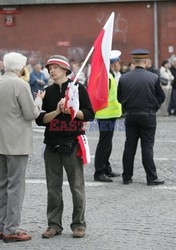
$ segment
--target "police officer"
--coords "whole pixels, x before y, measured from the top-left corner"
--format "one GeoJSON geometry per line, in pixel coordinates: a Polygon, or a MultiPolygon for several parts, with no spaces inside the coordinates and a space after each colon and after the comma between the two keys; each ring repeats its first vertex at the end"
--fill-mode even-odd
{"type": "Polygon", "coordinates": [[[153,150],[156,127],[156,112],[164,101],[165,95],[160,85],[159,77],[155,74],[150,72],[145,69],[146,63],[146,58],[148,57],[149,51],[142,49],[138,49],[131,52],[132,57],[132,61],[135,65],[135,69],[121,76],[119,83],[118,92],[118,99],[124,108],[126,112],[125,125],[126,123],[126,139],[124,151],[123,156],[123,173],[122,175],[124,184],[128,184],[132,182],[134,159],[137,147],[139,137],[141,140],[142,158],[142,162],[146,173],[147,185],[155,185],[164,184],[163,180],[158,179],[156,168],[153,158],[153,150]]]}
{"type": "Polygon", "coordinates": [[[95,117],[97,118],[100,132],[99,137],[99,141],[96,149],[95,158],[95,167],[94,180],[97,181],[108,182],[112,182],[111,177],[117,177],[121,175],[112,170],[109,160],[111,154],[112,148],[112,141],[116,120],[117,118],[121,116],[121,105],[117,99],[117,87],[119,76],[118,68],[120,70],[120,62],[119,64],[121,52],[118,50],[111,51],[110,62],[109,84],[108,99],[108,106],[101,110],[97,111],[95,117]]]}

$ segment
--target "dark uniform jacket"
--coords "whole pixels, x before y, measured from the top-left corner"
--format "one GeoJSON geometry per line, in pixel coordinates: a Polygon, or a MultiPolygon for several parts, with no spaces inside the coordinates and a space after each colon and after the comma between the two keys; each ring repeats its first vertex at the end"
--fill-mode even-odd
{"type": "MultiPolygon", "coordinates": [[[[71,80],[68,80],[60,86],[54,83],[50,86],[46,88],[46,92],[45,96],[43,100],[43,104],[42,108],[44,112],[42,112],[36,120],[37,125],[42,126],[46,126],[45,133],[44,143],[48,145],[54,145],[61,144],[81,134],[85,134],[83,127],[83,121],[76,118],[71,121],[71,115],[62,113],[60,114],[48,124],[43,124],[43,118],[45,114],[56,110],[57,105],[61,98],[65,98],[65,93],[68,84],[71,80]]],[[[84,121],[94,120],[94,114],[90,100],[87,91],[83,85],[78,83],[79,85],[78,89],[79,93],[79,99],[80,105],[79,109],[84,113],[84,121]]]]}
{"type": "Polygon", "coordinates": [[[165,99],[165,95],[161,87],[159,78],[156,74],[152,73],[141,67],[136,67],[135,69],[122,75],[119,82],[118,89],[118,99],[119,101],[122,105],[126,112],[132,110],[136,111],[142,111],[146,112],[151,111],[156,112],[165,99]]]}

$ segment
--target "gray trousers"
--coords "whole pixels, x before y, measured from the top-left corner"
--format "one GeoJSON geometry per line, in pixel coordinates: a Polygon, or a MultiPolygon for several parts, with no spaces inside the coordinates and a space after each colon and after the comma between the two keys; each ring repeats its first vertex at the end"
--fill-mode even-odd
{"type": "Polygon", "coordinates": [[[22,206],[24,197],[25,187],[25,173],[28,157],[28,155],[4,155],[0,154],[0,232],[6,235],[14,234],[18,229],[20,223],[22,206]]]}
{"type": "Polygon", "coordinates": [[[85,188],[83,166],[82,161],[77,155],[78,150],[79,146],[77,144],[74,149],[73,153],[69,154],[62,154],[58,152],[54,152],[51,148],[47,146],[44,154],[46,174],[47,186],[48,193],[47,210],[48,227],[52,228],[60,232],[63,230],[62,224],[63,204],[62,188],[63,182],[63,166],[64,166],[67,176],[70,188],[72,194],[73,208],[71,228],[73,231],[77,227],[86,228],[86,225],[84,217],[85,211],[85,188]]]}

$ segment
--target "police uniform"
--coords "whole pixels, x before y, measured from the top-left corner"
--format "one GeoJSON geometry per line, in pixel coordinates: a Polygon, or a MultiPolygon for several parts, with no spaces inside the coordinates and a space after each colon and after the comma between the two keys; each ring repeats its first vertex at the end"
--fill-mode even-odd
{"type": "Polygon", "coordinates": [[[153,150],[156,127],[156,113],[160,106],[164,101],[165,97],[164,93],[160,85],[159,77],[155,74],[150,72],[145,69],[145,58],[148,58],[149,51],[143,49],[139,49],[131,52],[134,61],[136,66],[134,70],[126,73],[122,75],[119,82],[118,93],[118,100],[122,105],[125,110],[126,114],[125,120],[126,130],[126,139],[124,151],[123,156],[123,173],[122,175],[124,184],[128,184],[132,182],[134,159],[137,147],[138,139],[141,138],[142,162],[146,173],[147,185],[155,185],[162,184],[165,182],[158,179],[156,168],[153,158],[153,150]]]}
{"type": "MultiPolygon", "coordinates": [[[[95,181],[112,182],[112,179],[108,178],[110,177],[115,177],[120,176],[120,174],[113,172],[109,161],[112,149],[112,139],[113,137],[116,120],[117,118],[121,116],[121,104],[118,102],[117,97],[117,84],[114,73],[111,69],[109,75],[109,81],[108,102],[108,106],[105,108],[96,112],[95,117],[97,119],[99,127],[100,134],[99,137],[99,141],[96,149],[95,156],[95,168],[94,179],[95,181]]],[[[120,57],[121,52],[116,50],[115,51],[111,51],[110,64],[113,64],[120,60],[119,55],[120,57]]]]}

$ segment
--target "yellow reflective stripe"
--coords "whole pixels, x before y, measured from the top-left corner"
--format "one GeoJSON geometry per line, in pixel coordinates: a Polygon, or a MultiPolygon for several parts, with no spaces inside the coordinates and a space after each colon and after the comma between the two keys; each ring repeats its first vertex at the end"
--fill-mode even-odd
{"type": "Polygon", "coordinates": [[[121,117],[122,113],[120,112],[118,113],[113,113],[109,114],[111,113],[105,114],[106,113],[100,114],[96,114],[95,117],[97,119],[101,119],[116,118],[121,117]]]}
{"type": "Polygon", "coordinates": [[[97,115],[102,114],[116,114],[121,113],[121,109],[119,108],[118,110],[117,108],[113,110],[103,110],[103,112],[99,111],[96,112],[97,115]],[[120,111],[120,112],[119,113],[119,111],[120,111]]]}

